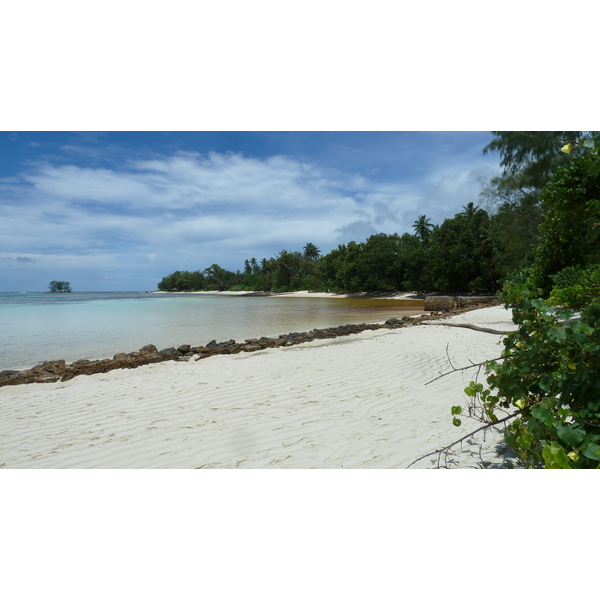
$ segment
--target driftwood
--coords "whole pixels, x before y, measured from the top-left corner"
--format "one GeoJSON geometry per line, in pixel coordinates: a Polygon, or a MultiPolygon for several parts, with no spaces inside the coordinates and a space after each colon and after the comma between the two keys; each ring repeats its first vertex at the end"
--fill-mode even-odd
{"type": "Polygon", "coordinates": [[[475,325],[469,324],[447,323],[431,323],[425,322],[421,324],[428,325],[436,325],[454,327],[459,327],[468,328],[476,331],[498,335],[508,335],[512,331],[504,331],[481,327],[475,325]]]}

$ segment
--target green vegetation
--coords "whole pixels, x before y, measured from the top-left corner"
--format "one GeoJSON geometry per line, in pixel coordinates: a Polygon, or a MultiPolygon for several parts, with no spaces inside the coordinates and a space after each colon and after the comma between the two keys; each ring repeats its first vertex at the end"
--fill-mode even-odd
{"type": "Polygon", "coordinates": [[[502,265],[494,265],[499,250],[504,248],[503,241],[494,237],[492,233],[493,218],[484,210],[469,203],[462,212],[443,222],[441,226],[434,226],[424,214],[414,223],[415,235],[407,233],[402,235],[381,233],[370,236],[365,242],[341,244],[323,257],[319,249],[309,241],[301,251],[282,250],[275,257],[258,260],[254,257],[244,261],[244,271],[231,272],[215,264],[203,271],[177,271],[163,278],[157,289],[164,291],[220,290],[275,291],[283,292],[307,289],[314,291],[356,292],[363,291],[394,291],[398,290],[454,292],[461,291],[496,291],[500,289],[502,265]]]}
{"type": "MultiPolygon", "coordinates": [[[[596,132],[578,138],[563,140],[562,153],[570,156],[568,161],[555,160],[548,148],[544,160],[537,170],[531,166],[520,173],[537,174],[536,184],[545,183],[537,195],[544,214],[539,230],[539,242],[521,266],[507,277],[504,286],[504,299],[513,309],[513,319],[519,329],[505,338],[502,358],[486,365],[486,385],[473,381],[464,391],[470,398],[467,412],[482,422],[491,425],[506,421],[505,440],[526,467],[565,468],[600,468],[600,135],[596,132]],[[573,308],[581,309],[577,316],[573,308]]],[[[455,425],[462,423],[457,415],[465,413],[459,405],[450,409],[455,425]]],[[[513,147],[514,156],[527,156],[513,147]]]]}
{"type": "Polygon", "coordinates": [[[49,288],[50,292],[55,293],[63,293],[72,292],[69,282],[61,281],[50,281],[49,288]]]}

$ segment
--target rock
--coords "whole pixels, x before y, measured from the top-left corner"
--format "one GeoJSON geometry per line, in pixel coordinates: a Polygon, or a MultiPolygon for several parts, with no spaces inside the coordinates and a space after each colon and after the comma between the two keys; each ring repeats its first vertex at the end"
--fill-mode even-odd
{"type": "Polygon", "coordinates": [[[38,365],[29,370],[35,373],[44,377],[52,375],[51,374],[51,373],[42,368],[41,365],[38,365]]]}
{"type": "Polygon", "coordinates": [[[21,371],[15,370],[3,370],[1,371],[0,372],[0,379],[6,378],[21,374],[21,371]]]}
{"type": "Polygon", "coordinates": [[[454,298],[450,296],[426,296],[424,310],[429,311],[451,311],[454,307],[454,298]]]}
{"type": "Polygon", "coordinates": [[[125,360],[129,358],[129,356],[125,353],[118,353],[113,356],[114,361],[115,360],[125,360]]]}
{"type": "Polygon", "coordinates": [[[175,358],[180,356],[181,355],[176,348],[172,347],[171,347],[158,351],[158,354],[165,357],[171,358],[175,358]]]}
{"type": "Polygon", "coordinates": [[[472,306],[483,305],[491,305],[498,304],[499,300],[497,296],[464,296],[457,298],[457,308],[463,308],[472,306]]]}
{"type": "Polygon", "coordinates": [[[157,348],[152,344],[148,344],[143,347],[139,350],[140,354],[158,354],[159,352],[157,348]]]}
{"type": "Polygon", "coordinates": [[[185,344],[178,347],[177,350],[183,354],[189,353],[191,349],[191,345],[187,344],[185,344]]]}

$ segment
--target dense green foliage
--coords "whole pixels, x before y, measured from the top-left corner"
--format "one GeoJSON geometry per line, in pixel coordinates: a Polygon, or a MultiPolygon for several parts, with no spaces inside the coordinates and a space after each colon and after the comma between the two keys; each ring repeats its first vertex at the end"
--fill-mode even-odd
{"type": "Polygon", "coordinates": [[[587,268],[575,267],[567,267],[552,277],[554,285],[550,293],[549,302],[551,305],[575,308],[581,308],[591,303],[600,297],[600,265],[596,264],[587,268]]]}
{"type": "Polygon", "coordinates": [[[434,227],[424,214],[414,224],[415,234],[374,234],[361,244],[353,241],[339,246],[323,257],[315,244],[307,243],[302,252],[283,250],[274,257],[258,261],[254,257],[244,261],[244,271],[231,272],[214,265],[203,271],[177,271],[163,278],[157,289],[164,291],[220,290],[235,289],[253,291],[291,291],[305,289],[316,291],[391,291],[400,290],[449,292],[472,291],[495,291],[501,286],[501,274],[506,271],[499,254],[506,251],[510,244],[501,238],[500,229],[486,211],[469,203],[462,212],[434,227]]]}
{"type": "Polygon", "coordinates": [[[585,266],[599,263],[598,245],[600,228],[593,225],[600,222],[600,182],[597,176],[588,176],[591,165],[590,158],[577,158],[568,165],[559,169],[541,193],[540,199],[546,210],[545,220],[540,227],[541,240],[537,249],[530,282],[531,289],[539,288],[543,296],[547,296],[553,286],[552,277],[567,267],[585,266]]]}
{"type": "MultiPolygon", "coordinates": [[[[504,360],[490,362],[486,367],[489,390],[479,383],[472,382],[465,392],[479,401],[482,411],[482,420],[494,423],[504,416],[512,414],[516,417],[506,427],[505,440],[527,467],[543,465],[549,468],[600,468],[600,303],[591,303],[583,310],[579,319],[569,321],[573,316],[573,310],[556,311],[542,299],[525,297],[513,310],[514,320],[519,326],[518,332],[505,337],[504,360]]],[[[526,295],[526,289],[522,284],[520,291],[526,295]]]]}
{"type": "MultiPolygon", "coordinates": [[[[560,151],[561,147],[570,141],[581,137],[582,132],[521,131],[494,132],[495,138],[484,148],[483,153],[498,152],[501,157],[501,166],[504,167],[503,179],[513,179],[515,187],[531,189],[541,189],[545,186],[554,170],[560,166],[567,164],[572,156],[560,151]]],[[[574,156],[581,155],[582,151],[578,151],[574,156]]]]}
{"type": "MultiPolygon", "coordinates": [[[[464,390],[470,398],[469,414],[490,425],[506,420],[505,439],[526,467],[567,468],[600,468],[600,231],[600,136],[596,135],[566,143],[561,150],[568,155],[576,148],[587,151],[554,171],[539,196],[546,213],[540,229],[540,241],[528,261],[508,277],[504,287],[504,298],[513,308],[513,319],[519,329],[505,338],[502,359],[486,365],[487,387],[474,381],[464,390]],[[578,317],[569,307],[581,308],[578,317]]],[[[461,424],[457,415],[464,413],[461,406],[451,408],[454,424],[461,424]]]]}
{"type": "Polygon", "coordinates": [[[50,282],[49,287],[50,292],[56,293],[59,292],[71,292],[70,282],[60,281],[56,281],[54,280],[50,282]]]}

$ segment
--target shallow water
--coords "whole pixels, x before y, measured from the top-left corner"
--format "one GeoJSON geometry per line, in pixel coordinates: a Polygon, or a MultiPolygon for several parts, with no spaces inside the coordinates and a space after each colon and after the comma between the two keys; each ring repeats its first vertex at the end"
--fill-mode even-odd
{"type": "Polygon", "coordinates": [[[48,294],[42,293],[0,293],[0,369],[24,369],[47,360],[63,359],[68,362],[82,358],[97,359],[112,356],[118,352],[130,352],[150,343],[162,348],[184,344],[204,345],[211,341],[242,340],[264,336],[271,337],[295,331],[304,331],[349,323],[376,322],[404,314],[414,314],[422,311],[423,302],[410,300],[276,297],[265,297],[129,293],[103,293],[48,294]]]}

